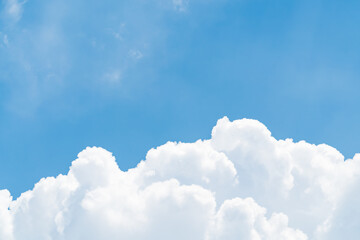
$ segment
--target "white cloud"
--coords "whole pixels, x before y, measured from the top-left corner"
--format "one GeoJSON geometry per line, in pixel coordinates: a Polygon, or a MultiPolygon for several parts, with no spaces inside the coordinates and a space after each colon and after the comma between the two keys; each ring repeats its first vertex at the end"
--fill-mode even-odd
{"type": "Polygon", "coordinates": [[[9,37],[5,34],[3,38],[3,41],[5,45],[8,45],[9,43],[8,38],[9,37]]]}
{"type": "Polygon", "coordinates": [[[108,82],[113,83],[117,83],[121,80],[122,76],[122,72],[119,70],[114,70],[104,74],[103,79],[108,82]]]}
{"type": "Polygon", "coordinates": [[[139,60],[139,59],[143,58],[143,53],[142,55],[141,51],[135,49],[131,49],[129,52],[129,56],[133,59],[135,60],[139,60]]]}
{"type": "Polygon", "coordinates": [[[9,42],[8,35],[6,34],[2,34],[4,33],[0,32],[0,46],[8,46],[9,42]]]}
{"type": "Polygon", "coordinates": [[[288,227],[288,219],[286,215],[280,213],[276,213],[271,216],[270,219],[266,219],[265,215],[266,213],[266,209],[259,206],[253,199],[249,198],[244,199],[236,198],[235,199],[227,200],[222,204],[217,214],[216,213],[214,224],[209,228],[210,230],[208,234],[209,239],[222,239],[227,240],[245,239],[270,239],[283,240],[300,239],[304,240],[308,237],[299,230],[295,230],[288,227]]]}
{"type": "Polygon", "coordinates": [[[31,191],[27,191],[14,201],[7,190],[0,191],[0,239],[18,240],[29,239],[189,239],[203,240],[260,239],[271,240],[340,239],[344,235],[348,240],[358,235],[360,224],[356,214],[360,212],[357,202],[360,198],[360,194],[357,190],[360,182],[360,155],[345,161],[343,156],[335,149],[327,145],[313,145],[302,141],[295,144],[291,139],[277,140],[272,137],[268,129],[258,121],[245,119],[232,122],[224,118],[219,120],[212,132],[212,138],[208,140],[200,140],[193,143],[179,143],[169,142],[164,145],[149,151],[145,160],[139,163],[137,167],[124,172],[119,169],[112,154],[101,148],[88,148],[80,153],[77,160],[73,162],[67,175],[61,175],[40,180],[31,191]]]}
{"type": "Polygon", "coordinates": [[[5,0],[5,8],[4,10],[5,14],[11,21],[16,22],[20,20],[23,12],[23,6],[26,2],[27,1],[20,2],[17,0],[5,0]]]}
{"type": "Polygon", "coordinates": [[[173,1],[173,5],[176,10],[181,11],[186,11],[188,6],[189,2],[188,0],[171,0],[173,1]]]}

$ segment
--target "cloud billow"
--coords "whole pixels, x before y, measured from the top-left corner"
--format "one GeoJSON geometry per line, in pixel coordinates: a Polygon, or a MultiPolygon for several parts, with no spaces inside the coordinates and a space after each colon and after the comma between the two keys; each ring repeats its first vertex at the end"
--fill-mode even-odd
{"type": "Polygon", "coordinates": [[[207,240],[257,239],[274,240],[336,239],[345,234],[351,240],[359,230],[360,222],[352,212],[360,212],[355,201],[350,199],[360,199],[357,194],[360,172],[360,154],[345,161],[343,155],[333,148],[325,144],[313,145],[302,141],[295,143],[290,139],[276,140],[265,126],[256,120],[243,119],[231,122],[226,117],[219,120],[213,130],[211,140],[199,140],[193,143],[181,143],[169,142],[148,152],[145,160],[140,162],[135,168],[124,171],[120,170],[112,154],[101,148],[88,148],[81,152],[71,166],[68,174],[45,178],[36,183],[34,189],[24,193],[14,201],[7,190],[0,191],[0,239],[19,240],[64,239],[68,240],[85,239],[184,239],[207,240]]]}

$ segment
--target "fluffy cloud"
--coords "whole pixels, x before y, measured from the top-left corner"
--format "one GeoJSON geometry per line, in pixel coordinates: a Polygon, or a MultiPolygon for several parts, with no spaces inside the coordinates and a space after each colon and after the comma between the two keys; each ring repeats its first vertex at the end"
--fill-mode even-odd
{"type": "Polygon", "coordinates": [[[359,234],[360,221],[355,218],[360,211],[357,202],[360,198],[358,188],[360,181],[360,155],[345,161],[343,156],[335,149],[327,145],[313,145],[303,141],[295,143],[290,139],[276,140],[265,126],[256,120],[243,119],[232,122],[225,118],[219,120],[212,132],[212,138],[208,140],[199,140],[193,143],[179,143],[169,142],[164,145],[149,151],[144,161],[140,162],[136,168],[125,171],[119,169],[112,154],[101,148],[88,148],[80,153],[71,166],[68,174],[41,179],[33,189],[22,194],[18,199],[13,200],[8,190],[0,190],[0,239],[18,240],[47,239],[193,239],[206,240],[257,239],[274,240],[338,239],[345,235],[348,240],[359,234]]]}

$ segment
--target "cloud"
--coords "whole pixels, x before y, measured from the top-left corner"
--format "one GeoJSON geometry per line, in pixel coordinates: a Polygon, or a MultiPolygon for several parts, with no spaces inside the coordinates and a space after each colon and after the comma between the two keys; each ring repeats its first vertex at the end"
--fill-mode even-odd
{"type": "MultiPolygon", "coordinates": [[[[80,1],[72,5],[64,1],[30,1],[25,4],[25,0],[5,0],[0,3],[0,14],[5,23],[0,35],[0,53],[2,62],[4,66],[0,74],[8,90],[8,94],[4,98],[4,104],[10,111],[23,116],[30,116],[47,108],[46,102],[50,101],[63,103],[69,99],[68,94],[74,85],[88,90],[101,96],[104,91],[98,89],[108,88],[106,92],[114,90],[113,98],[117,98],[121,94],[131,92],[137,85],[133,78],[138,78],[136,69],[142,58],[154,56],[155,49],[163,44],[168,28],[163,24],[168,8],[156,2],[138,1],[128,1],[114,2],[111,6],[106,4],[101,5],[106,11],[98,11],[99,6],[96,2],[80,1]],[[51,83],[47,77],[50,75],[62,82],[61,87],[58,87],[57,82],[51,83]],[[121,82],[121,92],[111,86],[121,82]],[[48,87],[55,84],[56,86],[49,94],[48,87]],[[97,14],[96,20],[92,17],[97,14]],[[110,15],[115,17],[107,19],[110,15]]],[[[142,80],[142,84],[147,84],[150,80],[142,80]]],[[[167,3],[172,6],[172,0],[167,3]]]]}
{"type": "Polygon", "coordinates": [[[135,49],[131,49],[129,52],[129,56],[134,60],[138,60],[144,57],[143,56],[143,55],[141,51],[135,49]]]}
{"type": "Polygon", "coordinates": [[[302,141],[294,143],[292,139],[276,140],[265,126],[256,120],[243,119],[231,122],[226,117],[219,120],[213,130],[211,139],[187,143],[170,142],[149,151],[145,160],[140,162],[135,168],[124,171],[120,170],[112,154],[101,148],[88,148],[81,152],[72,164],[67,174],[41,179],[32,190],[25,192],[17,200],[12,200],[10,193],[6,190],[0,191],[0,239],[18,240],[27,239],[178,239],[221,240],[242,239],[257,240],[261,239],[272,240],[338,239],[346,235],[348,240],[357,235],[360,225],[356,213],[360,212],[357,202],[360,198],[358,188],[360,181],[360,155],[345,161],[343,156],[335,149],[325,144],[313,145],[302,141]]]}
{"type": "Polygon", "coordinates": [[[188,0],[171,0],[173,1],[173,5],[175,9],[181,12],[186,11],[188,6],[189,2],[188,0]]]}
{"type": "Polygon", "coordinates": [[[8,36],[7,34],[2,34],[4,33],[0,32],[0,47],[4,47],[3,46],[7,47],[9,45],[9,41],[8,36]]]}
{"type": "Polygon", "coordinates": [[[9,20],[13,22],[16,22],[20,20],[23,12],[23,6],[26,2],[27,1],[20,2],[17,0],[5,0],[4,2],[5,6],[4,13],[5,15],[8,19],[9,20]]]}
{"type": "Polygon", "coordinates": [[[122,76],[122,72],[119,70],[115,70],[104,74],[103,79],[108,82],[113,83],[117,83],[121,80],[122,76]]]}
{"type": "Polygon", "coordinates": [[[9,43],[7,35],[4,35],[3,41],[5,45],[9,45],[7,44],[9,43]]]}

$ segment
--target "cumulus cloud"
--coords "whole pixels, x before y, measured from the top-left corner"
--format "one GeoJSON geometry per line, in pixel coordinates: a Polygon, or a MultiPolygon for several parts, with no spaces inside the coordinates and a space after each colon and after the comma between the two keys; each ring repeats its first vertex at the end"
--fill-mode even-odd
{"type": "Polygon", "coordinates": [[[18,199],[13,200],[8,190],[0,190],[0,239],[18,240],[31,239],[161,239],[232,240],[230,239],[273,240],[338,239],[345,235],[348,240],[358,235],[360,223],[355,214],[360,212],[357,202],[360,198],[358,188],[360,181],[360,155],[345,161],[343,156],[335,149],[325,144],[313,145],[303,141],[294,143],[292,139],[276,140],[265,126],[256,120],[243,119],[231,122],[226,117],[219,120],[213,130],[211,139],[187,143],[170,142],[149,151],[145,159],[134,168],[127,171],[120,170],[112,154],[101,148],[88,148],[81,152],[72,164],[67,174],[40,179],[33,189],[22,194],[18,199]]]}

